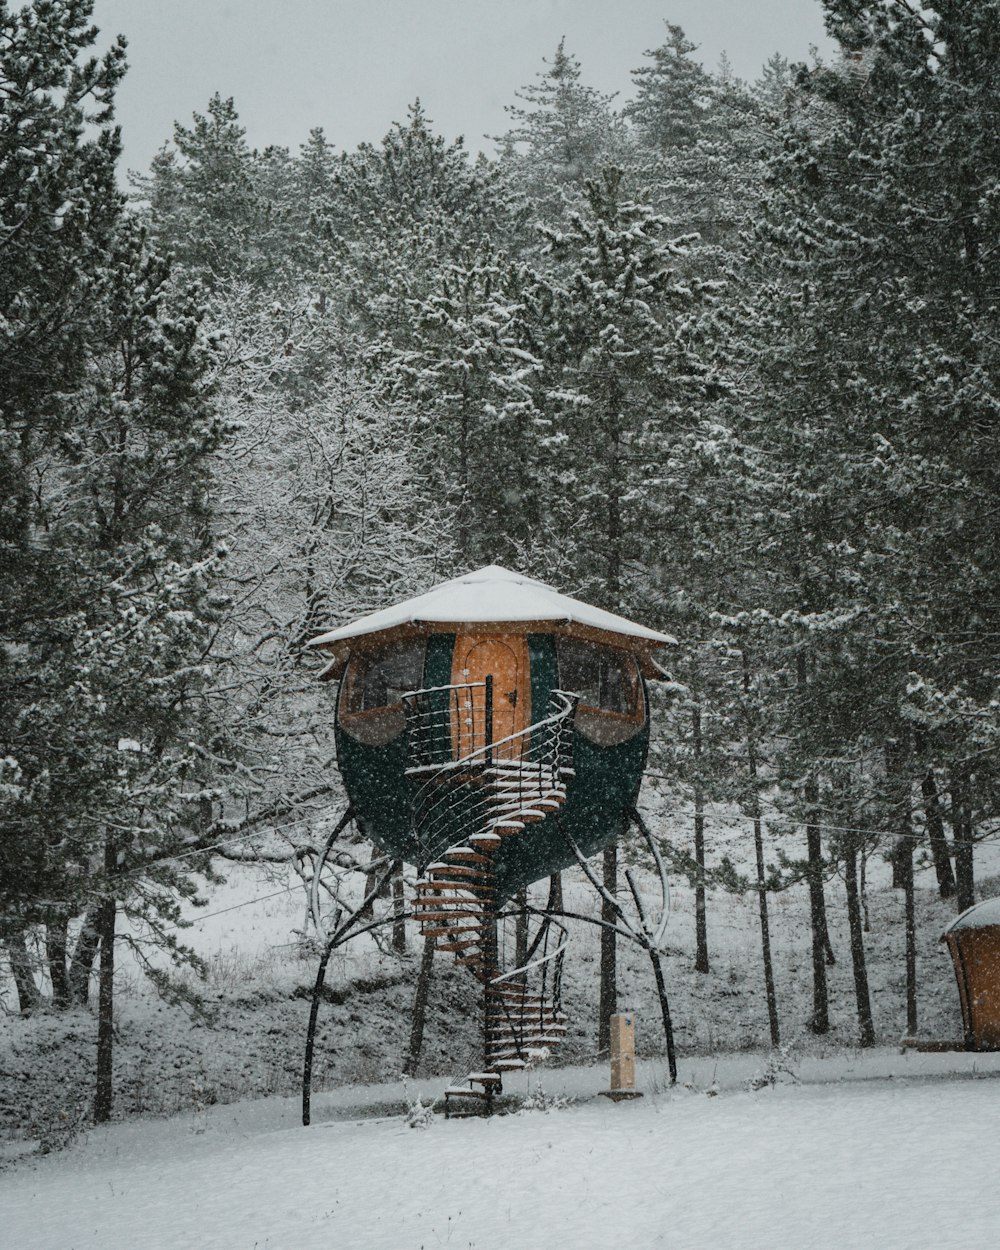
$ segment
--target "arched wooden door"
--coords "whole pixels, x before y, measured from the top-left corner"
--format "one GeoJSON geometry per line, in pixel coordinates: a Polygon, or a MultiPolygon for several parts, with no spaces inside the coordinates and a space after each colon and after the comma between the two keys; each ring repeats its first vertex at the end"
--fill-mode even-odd
{"type": "Polygon", "coordinates": [[[487,676],[492,677],[492,741],[500,743],[496,757],[508,759],[520,757],[524,741],[502,742],[530,725],[530,675],[526,638],[513,636],[458,635],[455,648],[452,681],[457,686],[470,685],[474,686],[458,704],[453,731],[453,741],[457,756],[462,757],[485,746],[486,705],[484,685],[487,676]]]}

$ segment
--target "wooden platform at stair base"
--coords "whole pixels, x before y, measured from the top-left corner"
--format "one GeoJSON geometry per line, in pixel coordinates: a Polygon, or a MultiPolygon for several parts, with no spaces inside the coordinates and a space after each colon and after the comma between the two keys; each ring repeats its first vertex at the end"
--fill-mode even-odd
{"type": "Polygon", "coordinates": [[[463,1086],[459,1085],[449,1086],[444,1092],[446,1118],[457,1118],[490,1114],[495,1096],[502,1092],[502,1078],[499,1072],[487,1071],[468,1074],[466,1078],[468,1085],[463,1086]],[[456,1100],[461,1107],[462,1100],[466,1101],[465,1109],[457,1111],[451,1104],[456,1100]],[[473,1084],[479,1084],[483,1088],[475,1089],[473,1084]]]}

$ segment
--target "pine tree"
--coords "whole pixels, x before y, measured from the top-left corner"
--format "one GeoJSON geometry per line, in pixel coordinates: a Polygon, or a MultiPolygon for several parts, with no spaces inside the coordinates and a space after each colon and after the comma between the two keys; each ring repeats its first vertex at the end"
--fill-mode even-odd
{"type": "Polygon", "coordinates": [[[402,347],[384,347],[379,359],[390,393],[413,405],[423,447],[415,466],[431,490],[446,502],[452,515],[460,557],[468,565],[496,562],[517,563],[526,548],[538,540],[542,510],[537,481],[537,431],[533,384],[542,368],[523,344],[521,290],[532,276],[484,243],[465,257],[443,266],[436,289],[410,303],[412,325],[402,347]]]}
{"type": "Polygon", "coordinates": [[[662,531],[676,502],[666,497],[664,476],[672,473],[671,452],[679,447],[686,412],[712,385],[688,332],[706,293],[678,278],[676,269],[685,249],[665,235],[665,221],[628,193],[621,171],[611,168],[587,186],[587,212],[571,214],[567,232],[547,231],[548,244],[556,270],[540,280],[533,298],[540,355],[547,369],[538,413],[550,423],[544,437],[547,504],[570,578],[581,594],[616,610],[635,611],[655,579],[647,568],[647,537],[662,531]]]}
{"type": "MultiPolygon", "coordinates": [[[[22,1005],[32,1005],[32,971],[22,960],[25,930],[44,923],[54,1000],[65,1004],[77,984],[86,988],[98,934],[102,967],[96,1116],[110,1115],[112,980],[119,908],[177,959],[193,959],[176,938],[181,899],[196,896],[195,873],[211,873],[206,857],[173,858],[181,848],[197,851],[211,762],[226,753],[211,682],[210,653],[223,605],[212,587],[216,558],[208,526],[208,461],[222,437],[207,376],[210,351],[196,294],[173,285],[168,267],[148,250],[141,228],[125,217],[114,174],[118,134],[111,128],[113,92],[124,68],[120,43],[102,58],[82,60],[97,33],[87,25],[91,4],[39,2],[15,15],[2,8],[0,162],[8,263],[3,267],[3,377],[4,572],[0,622],[0,824],[0,927],[18,970],[22,1005]],[[79,978],[69,976],[68,921],[85,912],[95,922],[83,926],[79,978]]],[[[149,971],[166,988],[162,970],[149,971]]]]}
{"type": "Polygon", "coordinates": [[[563,221],[569,206],[578,206],[585,197],[585,183],[597,176],[601,165],[621,164],[627,142],[625,128],[612,107],[614,95],[604,95],[583,82],[580,62],[566,50],[564,38],[534,83],[515,93],[521,104],[507,106],[512,128],[496,140],[500,147],[500,162],[531,202],[535,216],[552,225],[563,221]]]}
{"type": "Polygon", "coordinates": [[[119,40],[101,59],[81,60],[94,39],[88,3],[38,3],[16,12],[0,4],[0,220],[3,232],[0,271],[0,569],[0,692],[4,810],[15,817],[0,840],[0,925],[8,942],[19,943],[25,920],[24,906],[36,897],[35,876],[44,870],[45,850],[20,823],[22,814],[45,804],[45,776],[33,776],[30,761],[20,758],[11,728],[25,687],[25,637],[39,628],[47,613],[53,586],[70,566],[64,555],[44,540],[46,516],[38,517],[38,484],[68,431],[65,397],[81,383],[104,280],[104,268],[122,207],[113,172],[120,145],[111,124],[113,92],[124,71],[124,44],[119,40]]]}
{"type": "Polygon", "coordinates": [[[149,175],[133,179],[136,198],[146,207],[156,245],[211,288],[240,278],[256,285],[275,282],[284,245],[280,203],[293,198],[284,189],[290,180],[287,153],[272,148],[262,156],[249,149],[233,98],[224,99],[217,93],[210,99],[205,114],[194,113],[190,127],[175,123],[172,143],[163,147],[153,161],[149,175]]]}

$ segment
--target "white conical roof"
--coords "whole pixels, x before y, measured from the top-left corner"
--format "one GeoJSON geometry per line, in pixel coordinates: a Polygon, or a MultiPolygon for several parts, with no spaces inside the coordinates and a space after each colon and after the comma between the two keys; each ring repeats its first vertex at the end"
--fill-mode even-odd
{"type": "Polygon", "coordinates": [[[942,932],[942,939],[946,934],[966,929],[973,929],[991,926],[1000,926],[1000,897],[991,897],[973,905],[960,914],[949,923],[942,932]]]}
{"type": "Polygon", "coordinates": [[[442,583],[421,595],[397,605],[378,611],[311,640],[309,646],[336,648],[336,644],[364,636],[408,626],[432,625],[509,624],[531,622],[573,625],[645,642],[653,647],[675,644],[674,638],[563,594],[542,582],[496,565],[491,565],[442,583]]]}

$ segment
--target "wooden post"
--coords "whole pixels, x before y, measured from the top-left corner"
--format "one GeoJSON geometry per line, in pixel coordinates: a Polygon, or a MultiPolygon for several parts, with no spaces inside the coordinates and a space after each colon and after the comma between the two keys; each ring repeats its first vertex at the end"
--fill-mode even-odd
{"type": "Polygon", "coordinates": [[[611,1089],[616,1090],[635,1090],[635,1036],[634,1019],[631,1014],[617,1014],[611,1017],[610,1042],[611,1070],[611,1089]]]}
{"type": "Polygon", "coordinates": [[[635,1089],[635,1027],[634,1016],[631,1012],[612,1015],[610,1023],[611,1088],[603,1093],[614,1101],[642,1097],[635,1089]]]}

